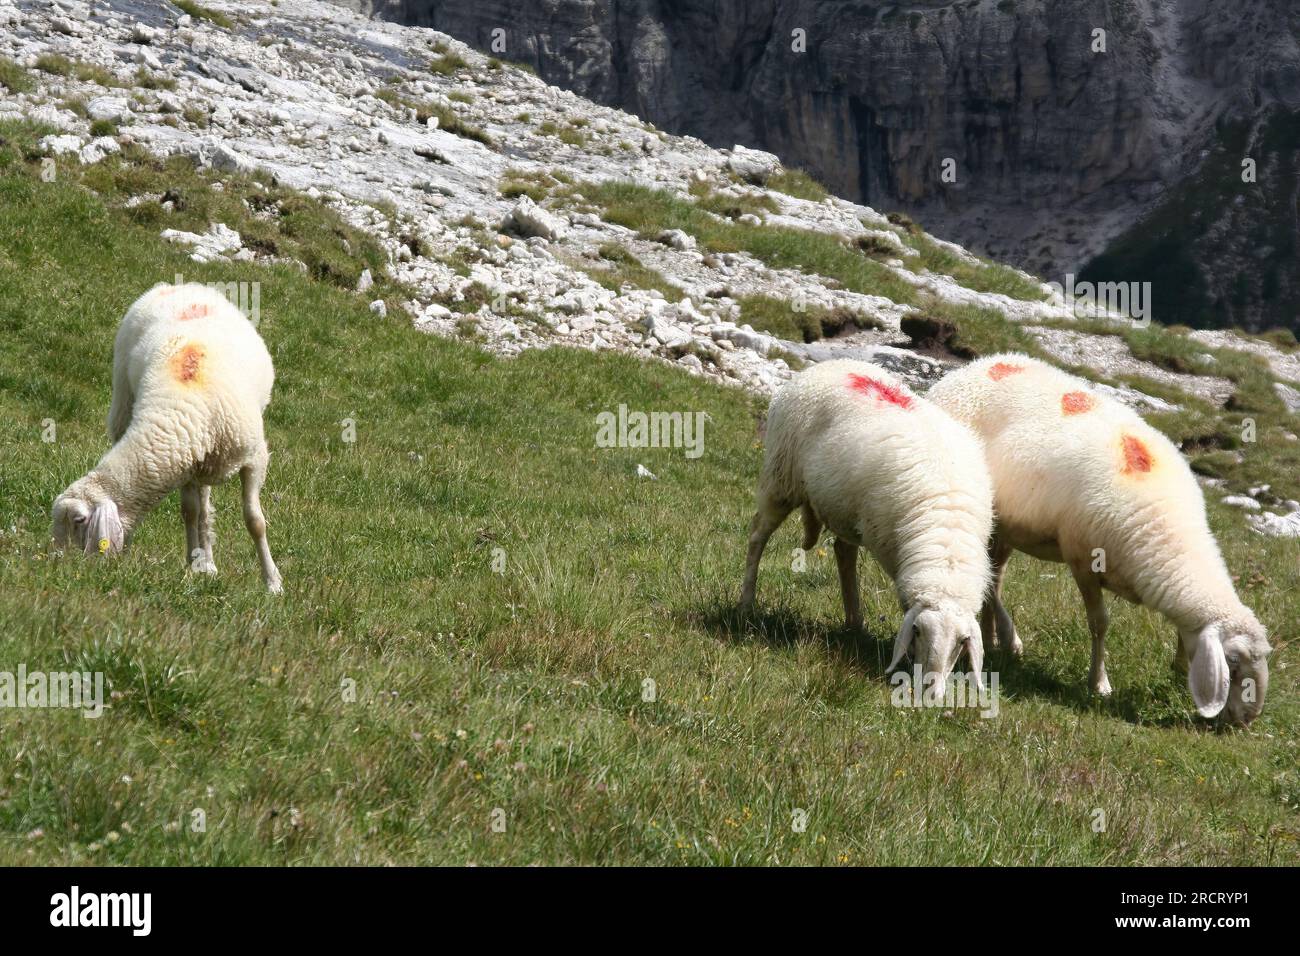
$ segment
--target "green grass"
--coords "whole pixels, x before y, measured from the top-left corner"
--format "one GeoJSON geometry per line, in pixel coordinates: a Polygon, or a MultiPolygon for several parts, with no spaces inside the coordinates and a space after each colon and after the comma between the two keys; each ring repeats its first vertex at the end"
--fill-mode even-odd
{"type": "Polygon", "coordinates": [[[195,19],[209,22],[217,26],[227,29],[233,28],[234,24],[232,20],[223,13],[204,6],[192,0],[171,0],[172,5],[178,8],[195,19]]]}
{"type": "MultiPolygon", "coordinates": [[[[354,289],[363,269],[370,268],[377,281],[377,297],[394,291],[383,277],[388,255],[377,241],[346,223],[336,211],[301,194],[275,186],[264,176],[245,177],[197,170],[186,157],[158,159],[131,145],[122,152],[88,168],[61,161],[59,179],[84,183],[110,204],[121,205],[130,197],[156,193],[173,204],[172,212],[164,211],[161,200],[150,200],[120,212],[134,223],[154,229],[171,228],[203,233],[212,222],[220,222],[241,233],[245,246],[264,254],[303,262],[310,276],[345,289],[354,289]],[[220,178],[224,190],[212,190],[211,183],[220,178]]],[[[33,138],[30,131],[9,126],[15,149],[31,149],[33,138]]]]}
{"type": "Polygon", "coordinates": [[[466,344],[419,335],[397,316],[376,320],[357,297],[289,266],[197,265],[118,208],[117,175],[95,180],[101,199],[61,166],[58,182],[42,183],[22,144],[40,131],[1,128],[0,176],[0,667],[105,671],[115,696],[100,721],[63,711],[0,710],[0,863],[211,864],[553,863],[1300,864],[1300,785],[1293,580],[1300,545],[1251,536],[1237,513],[1215,507],[1210,517],[1247,600],[1276,633],[1269,706],[1250,732],[1213,733],[1193,718],[1189,693],[1169,671],[1173,629],[1141,609],[1114,603],[1108,666],[1116,696],[1098,703],[1085,694],[1089,642],[1078,598],[1061,567],[1013,558],[1004,594],[1028,645],[1023,662],[1000,662],[1001,716],[893,709],[882,673],[899,615],[886,578],[863,560],[864,635],[842,631],[833,561],[823,546],[797,574],[787,558],[800,537],[793,521],[773,539],[760,581],[758,620],[742,626],[733,611],[759,457],[756,401],[659,364],[556,347],[500,361],[466,344]],[[178,272],[197,280],[262,282],[262,330],[278,369],[266,427],[274,456],[263,500],[287,594],[264,596],[232,485],[215,490],[218,578],[183,575],[181,523],[174,495],[143,522],[127,554],[107,563],[47,551],[49,503],[103,451],[112,340],[121,313],[143,289],[178,272]],[[705,452],[594,448],[595,415],[623,403],[637,410],[706,410],[705,452]],[[341,419],[356,419],[357,442],[343,443],[341,419]],[[192,810],[206,812],[206,833],[190,832],[192,810]],[[57,422],[57,442],[40,441],[45,418],[57,422]],[[660,476],[653,484],[632,476],[639,462],[660,476]],[[505,811],[506,833],[491,831],[494,809],[505,811]],[[803,833],[791,827],[795,809],[809,813],[803,833]],[[1106,811],[1106,831],[1092,830],[1095,809],[1106,811]]]}
{"type": "Polygon", "coordinates": [[[33,87],[33,81],[26,69],[11,59],[4,57],[0,57],[0,85],[12,93],[20,93],[30,91],[33,87]]]}
{"type": "Polygon", "coordinates": [[[128,85],[121,81],[111,72],[104,67],[72,60],[59,54],[46,53],[39,56],[35,63],[35,69],[51,75],[75,78],[84,82],[91,82],[107,88],[122,88],[128,85]]]}
{"type": "Polygon", "coordinates": [[[587,124],[575,121],[567,123],[562,126],[549,119],[539,124],[538,131],[541,135],[557,138],[568,145],[579,147],[586,146],[589,141],[589,134],[582,128],[587,124]]]}
{"type": "Polygon", "coordinates": [[[438,117],[438,129],[494,147],[495,143],[489,134],[481,128],[464,120],[453,110],[448,107],[406,97],[385,86],[374,93],[375,97],[399,109],[410,109],[415,111],[417,123],[426,124],[431,117],[438,117]]]}
{"type": "Polygon", "coordinates": [[[795,268],[839,281],[850,291],[886,296],[896,302],[911,303],[917,296],[912,286],[894,276],[890,269],[851,249],[829,234],[797,229],[720,220],[698,204],[667,191],[653,189],[626,181],[578,184],[574,190],[603,209],[606,221],[630,228],[651,240],[666,229],[680,229],[694,236],[704,250],[716,253],[746,251],[773,268],[795,268]]]}
{"type": "Polygon", "coordinates": [[[155,73],[141,66],[135,74],[134,83],[137,88],[156,90],[175,90],[177,86],[177,81],[169,77],[155,73]]]}
{"type": "Polygon", "coordinates": [[[469,67],[468,61],[458,54],[451,52],[440,55],[430,62],[428,67],[430,72],[442,76],[449,76],[469,67]]]}
{"type": "Polygon", "coordinates": [[[783,168],[766,181],[766,188],[798,198],[816,202],[822,201],[830,195],[825,187],[803,170],[783,168]]]}
{"type": "Polygon", "coordinates": [[[512,199],[527,196],[535,202],[539,203],[549,196],[552,190],[561,186],[561,181],[548,172],[526,170],[515,167],[508,167],[503,173],[499,187],[499,191],[503,197],[512,199]]]}
{"type": "Polygon", "coordinates": [[[926,294],[919,304],[922,317],[951,324],[956,332],[946,345],[955,355],[972,358],[1010,351],[1020,352],[1046,359],[1050,359],[1038,345],[1036,340],[1017,323],[1010,320],[1000,311],[969,305],[953,304],[926,294]]]}
{"type": "Polygon", "coordinates": [[[737,219],[743,215],[753,215],[763,219],[766,213],[779,212],[778,203],[764,193],[753,193],[747,192],[738,196],[714,190],[706,184],[693,182],[689,190],[690,194],[694,198],[696,207],[728,219],[737,219]]]}
{"type": "Polygon", "coordinates": [[[754,295],[740,298],[740,323],[748,323],[756,330],[775,335],[785,340],[809,343],[833,336],[846,329],[879,328],[878,324],[869,317],[845,308],[828,309],[806,304],[804,311],[796,311],[792,302],[762,295],[754,295]]]}
{"type": "Polygon", "coordinates": [[[680,287],[672,283],[661,273],[644,265],[634,254],[619,244],[607,243],[602,245],[598,251],[602,261],[602,265],[593,265],[581,260],[575,260],[571,264],[581,269],[607,289],[618,292],[626,285],[641,289],[659,290],[669,302],[678,302],[687,295],[680,287]]]}
{"type": "Polygon", "coordinates": [[[919,256],[905,258],[905,263],[917,272],[921,269],[950,276],[963,286],[979,292],[1000,293],[1012,298],[1030,301],[1042,301],[1047,297],[1037,282],[1028,280],[1016,270],[1000,264],[984,261],[972,263],[938,244],[921,232],[910,232],[905,229],[903,238],[906,243],[919,252],[919,256]]]}

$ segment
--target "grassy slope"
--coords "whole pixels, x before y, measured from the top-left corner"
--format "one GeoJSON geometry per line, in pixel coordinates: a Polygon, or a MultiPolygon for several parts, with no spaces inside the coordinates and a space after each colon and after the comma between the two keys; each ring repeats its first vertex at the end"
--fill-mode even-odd
{"type": "MultiPolygon", "coordinates": [[[[1168,669],[1173,631],[1143,610],[1115,606],[1109,664],[1116,697],[1098,704],[1085,695],[1088,643],[1078,599],[1059,568],[1015,558],[1006,591],[1029,647],[1025,662],[1001,666],[1002,714],[996,719],[892,709],[881,671],[898,617],[882,574],[864,561],[865,637],[841,632],[832,557],[820,550],[802,575],[783,559],[799,541],[794,521],[774,538],[760,582],[761,622],[745,630],[732,617],[754,476],[760,462],[752,400],[660,365],[556,348],[506,362],[371,316],[356,298],[288,268],[198,267],[75,185],[38,183],[27,165],[0,172],[0,647],[0,669],[81,667],[107,672],[116,698],[101,721],[65,712],[0,710],[0,863],[74,861],[149,863],[543,862],[1088,863],[1298,863],[1295,647],[1277,651],[1270,706],[1251,734],[1214,734],[1188,718],[1190,698],[1168,669]],[[47,555],[49,501],[103,452],[112,336],[122,311],[144,288],[179,271],[196,279],[262,281],[262,327],[280,374],[267,425],[274,456],[264,500],[287,593],[280,601],[263,596],[232,486],[217,489],[217,580],[183,575],[181,524],[174,496],[144,522],[127,556],[110,564],[47,555]],[[678,451],[594,449],[595,413],[617,407],[709,412],[704,457],[690,462],[678,451]],[[340,419],[357,418],[357,445],[342,444],[340,419]],[[43,418],[59,422],[57,443],[39,441],[43,418]],[[206,833],[188,832],[193,808],[207,812],[206,833]],[[657,483],[631,477],[637,461],[659,474],[657,483]],[[810,812],[806,833],[792,830],[794,808],[810,812]],[[505,575],[490,570],[495,546],[509,559],[505,575]],[[489,828],[495,807],[506,810],[506,833],[489,828]],[[642,701],[643,679],[657,682],[657,702],[642,701]],[[357,702],[339,692],[344,678],[356,680],[357,702]],[[1092,830],[1094,808],[1106,812],[1106,832],[1092,830]]],[[[1239,515],[1216,510],[1213,519],[1249,602],[1283,639],[1293,628],[1296,543],[1263,542],[1244,531],[1239,515]]]]}

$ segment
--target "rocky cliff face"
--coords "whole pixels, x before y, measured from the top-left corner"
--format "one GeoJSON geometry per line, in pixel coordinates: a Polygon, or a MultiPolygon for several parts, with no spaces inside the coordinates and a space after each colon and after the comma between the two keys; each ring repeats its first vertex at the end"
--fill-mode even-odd
{"type": "MultiPolygon", "coordinates": [[[[1243,6],[1207,0],[922,0],[909,4],[785,0],[343,0],[381,18],[435,27],[504,58],[531,65],[546,80],[719,146],[759,145],[815,175],[835,191],[879,208],[901,208],[957,241],[1057,280],[1080,269],[1161,204],[1171,188],[1195,175],[1225,123],[1260,128],[1282,111],[1300,109],[1300,10],[1292,0],[1264,0],[1243,6]]],[[[1296,288],[1293,264],[1265,282],[1262,268],[1248,295],[1213,243],[1187,256],[1195,293],[1191,321],[1297,325],[1294,310],[1263,298],[1268,290],[1296,288]]],[[[1168,321],[1185,320],[1187,277],[1158,295],[1168,321]]],[[[1231,210],[1215,206],[1204,211],[1209,229],[1231,210]]],[[[1145,248],[1151,236],[1127,237],[1145,248]]]]}

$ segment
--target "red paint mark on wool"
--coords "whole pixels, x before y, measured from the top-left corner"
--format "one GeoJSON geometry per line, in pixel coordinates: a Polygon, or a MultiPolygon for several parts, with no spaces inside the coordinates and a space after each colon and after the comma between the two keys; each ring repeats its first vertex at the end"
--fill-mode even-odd
{"type": "Polygon", "coordinates": [[[995,381],[999,381],[1011,375],[1023,372],[1025,370],[1024,366],[1015,365],[999,362],[991,366],[988,370],[988,376],[995,381]]]}
{"type": "Polygon", "coordinates": [[[205,352],[201,345],[190,344],[185,346],[173,355],[170,361],[171,370],[174,380],[187,385],[201,384],[200,379],[201,368],[205,352]]]}
{"type": "Polygon", "coordinates": [[[210,307],[206,304],[198,303],[194,303],[179,310],[177,317],[179,321],[187,321],[199,318],[207,317],[210,313],[210,307]]]}
{"type": "Polygon", "coordinates": [[[848,378],[849,387],[864,394],[871,395],[887,403],[906,409],[912,408],[912,398],[899,388],[885,384],[855,373],[849,373],[848,378]]]}
{"type": "Polygon", "coordinates": [[[1153,458],[1147,446],[1139,439],[1130,435],[1123,435],[1122,444],[1124,456],[1124,474],[1130,474],[1151,472],[1153,465],[1153,458]]]}
{"type": "Polygon", "coordinates": [[[1088,412],[1094,407],[1095,403],[1093,399],[1088,393],[1081,391],[1067,392],[1062,396],[1061,405],[1063,413],[1067,415],[1074,415],[1088,412]]]}

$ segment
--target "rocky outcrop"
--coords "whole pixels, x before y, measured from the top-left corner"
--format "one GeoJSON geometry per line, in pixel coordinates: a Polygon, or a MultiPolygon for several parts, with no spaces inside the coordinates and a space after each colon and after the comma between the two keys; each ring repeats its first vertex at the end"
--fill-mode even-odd
{"type": "MultiPolygon", "coordinates": [[[[551,347],[608,350],[672,364],[690,374],[767,396],[800,365],[844,357],[875,361],[923,389],[964,353],[952,322],[995,329],[1009,319],[1058,360],[1116,380],[1096,386],[1141,411],[1170,412],[1197,398],[1208,408],[1228,403],[1233,385],[1216,375],[1213,355],[1189,371],[1172,372],[1137,358],[1119,338],[1064,326],[1079,314],[1060,294],[896,218],[836,196],[805,198],[788,194],[778,159],[751,149],[716,150],[697,139],[656,133],[635,115],[581,99],[433,31],[370,21],[314,0],[214,0],[229,26],[189,16],[163,0],[115,0],[95,4],[0,0],[0,59],[17,82],[0,97],[0,122],[39,123],[33,158],[86,164],[138,162],[142,154],[188,160],[211,174],[213,189],[270,181],[328,206],[387,251],[387,264],[362,272],[355,288],[375,316],[402,314],[431,335],[466,336],[500,356],[551,347]],[[827,317],[820,340],[805,341],[792,317],[809,312],[827,317]],[[99,104],[119,121],[110,137],[87,108],[109,89],[120,102],[99,104]],[[66,75],[40,68],[58,56],[70,65],[66,75]],[[621,216],[613,206],[630,193],[634,214],[621,216]],[[1149,380],[1166,398],[1140,391],[1149,380]]],[[[308,267],[244,237],[229,223],[211,222],[203,232],[174,228],[175,200],[160,191],[115,198],[125,209],[151,203],[162,236],[202,263],[262,261],[308,267]]],[[[1278,398],[1292,411],[1300,406],[1300,358],[1265,342],[1218,331],[1193,340],[1211,349],[1247,349],[1271,364],[1278,398]]],[[[1288,533],[1300,503],[1269,499],[1263,486],[1248,496],[1285,514],[1260,511],[1261,533],[1288,533]]],[[[140,276],[143,286],[172,276],[140,276]]]]}
{"type": "MultiPolygon", "coordinates": [[[[1195,174],[1225,121],[1254,125],[1274,107],[1300,108],[1300,12],[1291,0],[1235,4],[1212,0],[922,0],[907,4],[821,0],[343,0],[383,18],[435,27],[489,52],[530,65],[548,81],[720,146],[745,143],[775,152],[789,165],[805,168],[837,192],[882,209],[900,208],[958,242],[1055,280],[1082,267],[1154,209],[1170,187],[1195,174]]],[[[1277,320],[1257,295],[1234,310],[1217,306],[1233,281],[1208,251],[1192,263],[1207,276],[1192,310],[1257,327],[1277,320]]],[[[1214,222],[1229,211],[1216,205],[1205,214],[1214,222]]]]}

